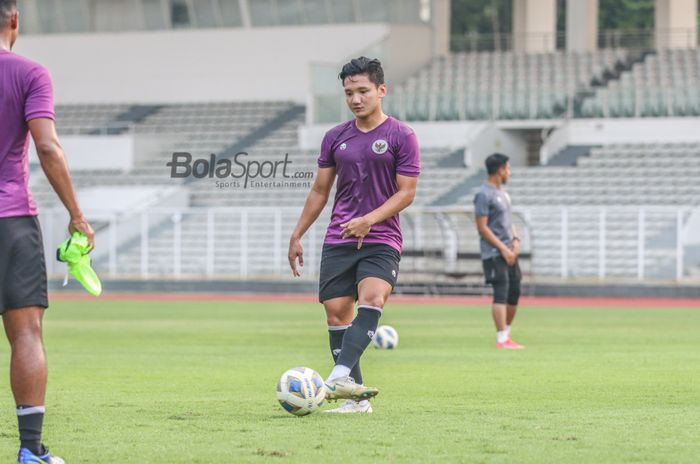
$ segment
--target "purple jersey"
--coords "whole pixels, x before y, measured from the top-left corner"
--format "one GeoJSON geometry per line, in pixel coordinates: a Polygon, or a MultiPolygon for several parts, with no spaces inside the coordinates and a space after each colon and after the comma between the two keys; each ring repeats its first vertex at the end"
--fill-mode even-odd
{"type": "Polygon", "coordinates": [[[52,84],[48,71],[40,65],[6,50],[0,50],[0,217],[33,216],[37,215],[37,207],[28,189],[29,173],[28,162],[29,132],[27,122],[33,119],[42,118],[55,119],[53,100],[52,84]]]}
{"type": "MultiPolygon", "coordinates": [[[[341,238],[341,224],[365,215],[378,208],[398,191],[396,175],[416,177],[420,174],[420,158],[418,141],[413,130],[398,120],[388,117],[383,123],[367,133],[362,132],[357,128],[354,120],[340,124],[327,132],[322,143],[317,165],[321,168],[335,167],[337,176],[336,193],[331,220],[323,243],[330,244],[357,243],[357,237],[341,238]]],[[[402,236],[398,214],[386,220],[373,225],[367,236],[363,239],[363,243],[378,243],[390,245],[401,253],[402,245],[402,236]]]]}

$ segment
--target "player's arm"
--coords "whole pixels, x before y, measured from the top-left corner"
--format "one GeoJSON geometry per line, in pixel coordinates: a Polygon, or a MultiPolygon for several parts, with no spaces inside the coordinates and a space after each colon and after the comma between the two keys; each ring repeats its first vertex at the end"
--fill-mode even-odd
{"type": "Polygon", "coordinates": [[[488,225],[488,216],[476,216],[476,223],[478,232],[482,238],[498,250],[509,265],[514,265],[516,254],[505,245],[493,232],[488,225]]]}
{"type": "Polygon", "coordinates": [[[370,225],[382,222],[398,214],[407,207],[414,201],[416,192],[418,178],[408,176],[396,175],[397,185],[397,192],[393,195],[383,204],[378,208],[364,216],[370,225]]]}
{"type": "Polygon", "coordinates": [[[389,198],[379,207],[367,214],[361,217],[352,219],[348,222],[341,225],[342,229],[341,233],[343,238],[354,236],[359,238],[358,243],[358,249],[361,248],[362,240],[369,232],[372,226],[377,223],[382,222],[398,214],[412,203],[415,197],[418,177],[398,175],[396,177],[397,183],[397,192],[389,198]]]}
{"type": "Polygon", "coordinates": [[[336,175],[336,170],[333,166],[326,168],[319,168],[313,185],[306,200],[303,210],[296,226],[290,238],[288,257],[289,263],[294,276],[300,276],[297,266],[297,257],[300,266],[303,266],[303,248],[301,244],[301,238],[309,228],[317,219],[327,203],[336,175]]]}
{"type": "Polygon", "coordinates": [[[71,234],[76,231],[80,231],[87,236],[89,244],[94,248],[94,233],[90,225],[85,218],[79,206],[69,173],[63,150],[59,142],[54,121],[48,118],[38,118],[28,121],[28,126],[35,144],[42,169],[56,193],[68,211],[70,216],[69,230],[71,234]]]}
{"type": "Polygon", "coordinates": [[[512,228],[512,237],[513,237],[511,249],[516,256],[516,258],[519,254],[521,249],[521,244],[519,236],[516,227],[513,223],[512,228]]]}

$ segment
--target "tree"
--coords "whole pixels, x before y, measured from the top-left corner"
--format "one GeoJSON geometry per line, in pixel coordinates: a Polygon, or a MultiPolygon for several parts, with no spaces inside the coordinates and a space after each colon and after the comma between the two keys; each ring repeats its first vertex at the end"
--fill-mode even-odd
{"type": "Polygon", "coordinates": [[[599,0],[599,26],[600,30],[652,30],[654,27],[654,20],[655,0],[599,0]]]}
{"type": "MultiPolygon", "coordinates": [[[[459,36],[472,33],[487,34],[493,34],[508,33],[512,31],[512,18],[513,0],[452,0],[451,30],[453,35],[459,36]]],[[[654,29],[654,8],[655,0],[599,0],[599,26],[601,30],[623,30],[654,29]]],[[[558,0],[558,30],[564,30],[565,26],[564,20],[566,0],[558,0]]]]}

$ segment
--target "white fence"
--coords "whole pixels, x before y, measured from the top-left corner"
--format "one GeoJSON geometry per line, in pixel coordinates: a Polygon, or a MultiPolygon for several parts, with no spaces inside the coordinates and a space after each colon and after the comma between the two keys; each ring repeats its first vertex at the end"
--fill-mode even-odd
{"type": "MultiPolygon", "coordinates": [[[[300,208],[199,208],[146,210],[126,215],[93,211],[88,215],[97,232],[97,246],[92,256],[95,268],[105,278],[172,279],[277,279],[290,277],[287,259],[288,238],[299,216],[300,208]]],[[[526,272],[535,277],[571,279],[582,278],[629,278],[647,281],[660,280],[690,280],[700,275],[700,209],[651,207],[639,208],[610,207],[606,208],[523,208],[516,212],[515,222],[523,242],[523,251],[531,256],[526,272]]],[[[402,275],[432,281],[480,274],[479,244],[471,208],[412,208],[401,215],[405,254],[401,265],[402,275]]],[[[67,216],[63,210],[45,210],[40,217],[44,233],[48,272],[54,277],[62,276],[65,271],[64,265],[55,261],[55,249],[66,237],[67,216]]],[[[304,279],[317,278],[323,239],[330,215],[328,207],[302,240],[305,250],[304,279]]]]}
{"type": "Polygon", "coordinates": [[[540,276],[558,276],[562,278],[590,278],[605,279],[611,277],[645,280],[683,280],[696,275],[700,259],[698,255],[700,234],[697,221],[700,211],[687,208],[655,207],[565,207],[561,208],[538,208],[525,211],[525,215],[533,232],[534,274],[540,276]]]}

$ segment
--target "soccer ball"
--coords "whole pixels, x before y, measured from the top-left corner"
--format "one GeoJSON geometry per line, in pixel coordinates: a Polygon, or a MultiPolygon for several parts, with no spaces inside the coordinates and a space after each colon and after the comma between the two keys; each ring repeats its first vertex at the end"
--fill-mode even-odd
{"type": "Polygon", "coordinates": [[[387,349],[392,349],[397,347],[399,339],[397,331],[392,327],[387,325],[383,325],[378,327],[373,338],[373,342],[376,348],[387,349]]]}
{"type": "Polygon", "coordinates": [[[322,378],[317,372],[312,369],[304,367],[295,367],[285,372],[281,377],[277,384],[276,393],[277,399],[282,407],[291,414],[298,416],[304,416],[312,413],[318,409],[323,403],[325,399],[326,388],[322,378]]]}

